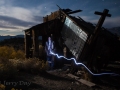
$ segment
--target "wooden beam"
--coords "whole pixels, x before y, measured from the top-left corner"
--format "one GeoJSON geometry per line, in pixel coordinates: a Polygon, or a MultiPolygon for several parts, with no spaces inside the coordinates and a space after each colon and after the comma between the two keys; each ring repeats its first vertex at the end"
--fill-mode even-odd
{"type": "Polygon", "coordinates": [[[81,10],[76,10],[74,11],[69,12],[66,14],[72,14],[77,13],[83,11],[81,10]]]}
{"type": "Polygon", "coordinates": [[[90,87],[95,87],[93,86],[97,85],[89,81],[87,81],[83,79],[78,79],[80,80],[76,80],[90,87]]]}
{"type": "MultiPolygon", "coordinates": [[[[95,11],[94,15],[95,14],[98,15],[102,15],[104,13],[95,11]]],[[[107,14],[106,16],[111,17],[111,14],[107,14]]]]}
{"type": "Polygon", "coordinates": [[[38,59],[39,55],[39,48],[38,35],[38,33],[39,35],[38,30],[32,30],[32,35],[33,39],[32,37],[33,43],[33,57],[37,57],[38,59]]]}
{"type": "MultiPolygon", "coordinates": [[[[97,38],[101,30],[101,28],[103,24],[106,17],[107,15],[108,17],[112,15],[108,14],[109,10],[105,9],[104,10],[103,12],[95,12],[95,14],[100,15],[101,15],[101,16],[97,24],[93,33],[94,34],[90,36],[89,43],[90,44],[89,51],[88,56],[89,54],[88,59],[89,59],[88,62],[89,66],[92,67],[93,67],[91,62],[93,62],[95,53],[96,53],[95,48],[95,44],[97,40],[97,38]]],[[[96,69],[98,69],[97,67],[96,69]]]]}
{"type": "Polygon", "coordinates": [[[30,36],[28,35],[27,34],[25,31],[25,39],[24,37],[25,45],[25,57],[28,58],[30,57],[29,52],[30,54],[29,46],[30,42],[29,44],[30,36]]]}
{"type": "Polygon", "coordinates": [[[100,15],[101,15],[101,16],[98,22],[94,31],[95,36],[93,37],[96,38],[98,34],[99,33],[102,26],[106,17],[106,16],[111,17],[111,14],[108,14],[109,10],[105,9],[104,9],[103,13],[99,12],[95,12],[95,14],[100,15]]]}
{"type": "Polygon", "coordinates": [[[68,75],[67,73],[68,76],[74,79],[78,80],[80,78],[74,75],[69,73],[68,75]]]}

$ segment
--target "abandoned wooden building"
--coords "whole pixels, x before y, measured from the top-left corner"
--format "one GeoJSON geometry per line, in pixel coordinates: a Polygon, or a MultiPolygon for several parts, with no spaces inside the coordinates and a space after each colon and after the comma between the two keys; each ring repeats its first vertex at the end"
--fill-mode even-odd
{"type": "MultiPolygon", "coordinates": [[[[54,38],[52,39],[55,41],[56,45],[57,46],[61,47],[62,50],[64,46],[66,46],[69,53],[71,53],[72,57],[77,58],[75,59],[82,62],[86,61],[89,62],[88,65],[93,65],[93,62],[99,59],[101,59],[101,62],[103,66],[103,60],[106,64],[110,59],[112,60],[116,60],[120,57],[119,56],[116,50],[120,50],[118,48],[118,38],[113,34],[106,30],[107,29],[102,28],[102,25],[104,21],[106,16],[110,16],[110,14],[108,14],[108,10],[104,9],[103,13],[97,12],[94,13],[102,16],[101,17],[98,22],[97,25],[92,25],[94,24],[85,21],[80,17],[75,17],[70,15],[77,12],[78,12],[82,11],[80,10],[73,11],[69,9],[60,9],[57,11],[53,12],[45,17],[43,17],[43,23],[37,25],[25,30],[25,52],[26,58],[39,57],[39,41],[38,37],[41,36],[42,38],[42,45],[44,46],[46,41],[47,41],[48,36],[49,36],[52,34],[54,38]]],[[[99,65],[101,65],[99,61],[99,65]]],[[[96,65],[98,65],[97,63],[96,65]]]]}

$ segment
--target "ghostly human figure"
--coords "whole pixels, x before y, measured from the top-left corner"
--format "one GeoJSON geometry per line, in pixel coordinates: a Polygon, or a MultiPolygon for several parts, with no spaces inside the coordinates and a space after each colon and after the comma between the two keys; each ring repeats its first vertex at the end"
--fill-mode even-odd
{"type": "Polygon", "coordinates": [[[46,42],[45,49],[47,56],[47,60],[50,68],[53,69],[54,65],[53,55],[49,52],[53,52],[54,47],[54,43],[51,39],[51,37],[48,37],[48,41],[46,42]]]}

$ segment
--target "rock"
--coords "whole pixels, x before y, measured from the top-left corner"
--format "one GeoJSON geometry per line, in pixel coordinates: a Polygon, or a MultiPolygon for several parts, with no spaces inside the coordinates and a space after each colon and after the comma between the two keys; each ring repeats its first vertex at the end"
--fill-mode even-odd
{"type": "Polygon", "coordinates": [[[71,70],[69,69],[65,70],[67,71],[71,70]]]}

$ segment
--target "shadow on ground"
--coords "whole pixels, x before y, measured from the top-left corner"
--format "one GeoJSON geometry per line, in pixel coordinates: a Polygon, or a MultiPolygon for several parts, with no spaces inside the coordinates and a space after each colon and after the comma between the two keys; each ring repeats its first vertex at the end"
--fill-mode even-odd
{"type": "Polygon", "coordinates": [[[94,78],[94,82],[100,86],[108,87],[112,89],[112,88],[115,89],[120,89],[120,76],[114,76],[108,75],[104,75],[102,76],[95,76],[94,78]]]}

